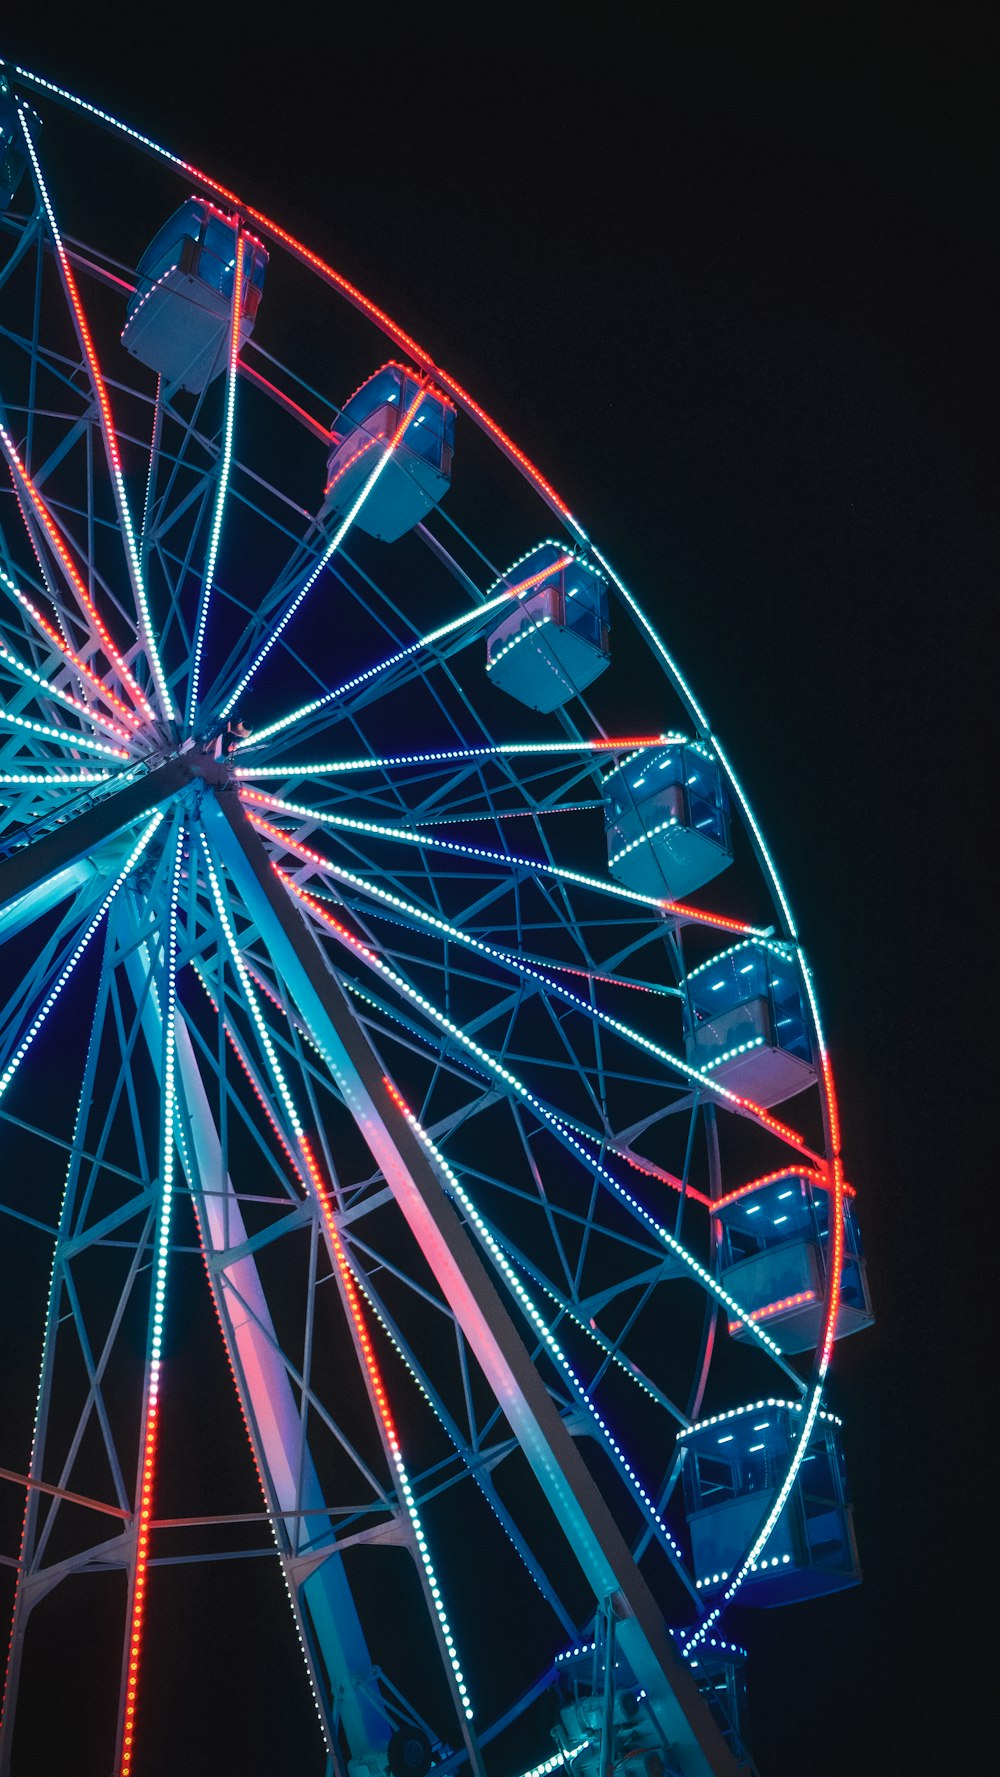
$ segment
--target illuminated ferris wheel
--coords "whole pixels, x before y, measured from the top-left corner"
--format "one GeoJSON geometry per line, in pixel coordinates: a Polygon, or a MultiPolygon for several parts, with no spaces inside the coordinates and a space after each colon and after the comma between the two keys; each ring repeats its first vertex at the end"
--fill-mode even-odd
{"type": "Polygon", "coordinates": [[[730,1639],[729,1604],[785,1605],[857,1582],[858,1570],[838,1429],[823,1392],[834,1343],[872,1318],[811,973],[771,856],[722,744],[644,609],[538,469],[446,370],[321,258],[231,191],[122,122],[27,70],[0,63],[0,877],[2,1198],[10,1302],[33,1298],[39,1384],[23,1420],[5,1414],[2,1487],[20,1522],[7,1562],[12,1622],[0,1743],[3,1777],[51,1703],[51,1649],[67,1632],[112,1680],[88,1769],[152,1769],[142,1730],[158,1686],[157,1598],[209,1564],[220,1599],[241,1555],[280,1567],[317,1717],[315,1770],[350,1777],[609,1771],[638,1758],[647,1777],[753,1769],[743,1719],[745,1652],[730,1639]],[[195,1448],[185,1426],[207,1357],[172,1333],[195,1291],[211,1302],[256,1473],[257,1510],[197,1506],[229,1419],[195,1448]],[[91,156],[122,205],[95,204],[78,172],[91,156]],[[97,1600],[82,1636],[74,1599],[97,1600]]]}

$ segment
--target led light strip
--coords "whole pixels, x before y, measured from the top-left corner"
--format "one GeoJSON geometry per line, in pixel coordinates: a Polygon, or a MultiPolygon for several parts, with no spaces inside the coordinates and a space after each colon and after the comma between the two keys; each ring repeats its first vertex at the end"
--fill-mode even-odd
{"type": "Polygon", "coordinates": [[[313,1193],[319,1203],[346,1300],[356,1329],[360,1348],[402,1496],[412,1527],[430,1596],[434,1607],[465,1719],[473,1720],[472,1707],[415,1499],[406,1470],[397,1433],[355,1285],[354,1277],[337,1226],[334,1208],[321,1171],[306,1136],[233,932],[205,835],[201,838],[212,894],[246,1002],[263,1043],[272,1080],[285,1107],[313,1193]]]}
{"type": "Polygon", "coordinates": [[[333,478],[326,486],[324,490],[324,497],[328,498],[337,482],[343,477],[352,466],[377,445],[384,442],[388,435],[384,432],[378,432],[368,437],[365,443],[356,450],[341,467],[333,478]]]}
{"type": "Polygon", "coordinates": [[[83,660],[64,643],[56,629],[0,566],[0,581],[29,615],[33,622],[76,673],[85,678],[102,700],[113,708],[122,721],[131,724],[134,729],[142,729],[142,719],[125,704],[83,660]]]}
{"type": "Polygon", "coordinates": [[[677,815],[672,815],[642,833],[614,854],[609,853],[608,864],[612,868],[641,845],[647,843],[663,831],[680,824],[677,815]]]}
{"type": "Polygon", "coordinates": [[[100,742],[88,736],[78,735],[64,728],[60,728],[17,714],[0,706],[0,724],[6,724],[54,740],[64,747],[83,750],[114,759],[126,760],[130,757],[127,750],[100,742]]]}
{"type": "Polygon", "coordinates": [[[511,650],[547,625],[553,622],[552,616],[548,614],[540,618],[523,625],[516,631],[513,637],[487,658],[486,669],[489,674],[499,663],[511,650]]]}
{"type": "Polygon", "coordinates": [[[573,1747],[555,1754],[523,1773],[521,1777],[548,1777],[561,1768],[565,1768],[592,1744],[589,1739],[583,1739],[573,1747]]]}
{"type": "Polygon", "coordinates": [[[447,1181],[451,1193],[518,1301],[522,1310],[537,1332],[552,1359],[568,1380],[575,1395],[594,1420],[602,1441],[635,1497],[665,1538],[676,1560],[683,1565],[683,1553],[582,1382],[568,1360],[562,1347],[522,1282],[515,1268],[444,1157],[387,1075],[382,1078],[390,1095],[447,1181]]]}
{"type": "Polygon", "coordinates": [[[109,772],[92,772],[82,769],[76,772],[65,772],[49,776],[30,773],[0,773],[0,785],[10,786],[14,785],[56,789],[74,785],[98,785],[109,781],[113,775],[109,772]]]}
{"type": "Polygon", "coordinates": [[[16,487],[23,489],[98,637],[102,648],[120,680],[128,689],[136,704],[150,720],[155,720],[155,713],[114,643],[95,605],[43,498],[28,473],[7,429],[0,422],[0,437],[16,487]]]}
{"type": "Polygon", "coordinates": [[[473,1721],[474,1713],[413,1491],[404,1462],[397,1432],[378,1362],[372,1345],[351,1266],[341,1239],[329,1193],[307,1141],[303,1137],[301,1143],[315,1193],[319,1202],[345,1295],[397,1478],[398,1487],[410,1520],[427,1587],[433,1604],[458,1697],[466,1720],[473,1721]]]}
{"type": "Polygon", "coordinates": [[[93,915],[35,1016],[25,1031],[0,1077],[0,1098],[4,1094],[20,1064],[85,951],[108,909],[145,849],[163,818],[163,814],[158,811],[152,818],[93,915]]]}
{"type": "MultiPolygon", "coordinates": [[[[224,719],[228,716],[287,625],[331,559],[371,493],[391,461],[398,445],[415,414],[426,397],[426,390],[421,388],[342,521],[335,531],[328,545],[269,635],[267,640],[223,707],[221,714],[224,719]]],[[[328,701],[339,693],[331,692],[299,711],[257,732],[253,738],[256,744],[328,701]]]]}
{"type": "Polygon", "coordinates": [[[154,1250],[147,1391],[140,1477],[138,1529],[133,1582],[120,1777],[130,1777],[133,1763],[137,1701],[143,1634],[159,1416],[159,1396],[168,1265],[173,1201],[177,1117],[175,1033],[177,1011],[176,985],[178,901],[184,827],[178,822],[170,871],[163,1003],[160,1008],[163,1041],[162,1124],[160,1191],[154,1250]]]}
{"type": "MultiPolygon", "coordinates": [[[[685,1439],[708,1428],[727,1423],[750,1414],[772,1409],[800,1413],[803,1403],[774,1397],[767,1397],[706,1417],[678,1433],[678,1441],[685,1439]]],[[[844,1421],[834,1413],[824,1410],[818,1415],[822,1420],[841,1428],[844,1421]]]]}
{"type": "Polygon", "coordinates": [[[748,929],[743,924],[693,908],[686,904],[639,893],[606,878],[599,878],[542,860],[524,858],[516,854],[468,845],[398,827],[315,809],[268,794],[246,785],[239,793],[245,802],[330,828],[362,832],[416,846],[502,865],[507,870],[524,869],[533,875],[543,874],[579,885],[636,905],[652,908],[713,927],[719,925],[729,930],[734,924],[742,931],[748,929]]]}
{"type": "Polygon", "coordinates": [[[44,696],[58,702],[78,716],[82,717],[105,732],[130,742],[135,737],[118,722],[110,717],[102,715],[80,699],[54,685],[40,673],[21,660],[0,640],[0,660],[21,678],[39,688],[44,696]]]}
{"type": "Polygon", "coordinates": [[[237,778],[266,779],[335,775],[372,770],[392,770],[413,765],[449,764],[493,757],[502,758],[526,755],[573,754],[590,751],[611,751],[657,747],[678,740],[678,736],[659,735],[616,739],[580,740],[536,743],[532,742],[505,744],[383,757],[374,756],[316,763],[236,767],[237,778]]]}
{"type": "Polygon", "coordinates": [[[64,283],[74,316],[78,337],[86,358],[98,404],[102,432],[112,477],[119,517],[125,536],[132,582],[139,608],[146,648],[167,719],[172,721],[175,715],[154,639],[146,593],[125,486],[121,460],[109,399],[71,264],[65,249],[31,134],[20,105],[18,112],[40,195],[46,212],[64,283]]]}
{"type": "Polygon", "coordinates": [[[606,1182],[613,1192],[631,1207],[639,1217],[692,1273],[705,1288],[743,1321],[759,1342],[779,1357],[781,1349],[763,1330],[750,1321],[741,1306],[651,1213],[625,1189],[576,1136],[569,1126],[548,1109],[518,1078],[424,996],[411,987],[401,976],[331,916],[316,899],[292,880],[277,865],[272,866],[287,887],[327,929],[331,930],[406,997],[459,1042],[495,1077],[499,1078],[569,1145],[577,1152],[587,1169],[606,1182]]]}
{"type": "Polygon", "coordinates": [[[238,364],[241,336],[245,239],[242,229],[238,227],[232,297],[232,308],[222,454],[203,582],[197,616],[186,720],[188,730],[193,727],[197,713],[200,670],[210,602],[231,470],[238,364]]]}
{"type": "MultiPolygon", "coordinates": [[[[812,1289],[807,1289],[750,1311],[750,1318],[756,1322],[817,1300],[817,1292],[812,1289]]],[[[739,1331],[740,1322],[728,1322],[728,1330],[731,1335],[739,1331]]]]}

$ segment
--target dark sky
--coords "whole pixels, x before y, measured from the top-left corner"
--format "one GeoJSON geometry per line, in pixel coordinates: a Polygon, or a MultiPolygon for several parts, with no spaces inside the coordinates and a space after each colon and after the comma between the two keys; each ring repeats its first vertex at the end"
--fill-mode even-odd
{"type": "Polygon", "coordinates": [[[161,41],[2,27],[0,50],[76,87],[232,184],[331,259],[424,342],[524,444],[658,619],[739,768],[797,906],[825,1004],[878,1324],[839,1350],[834,1396],[843,1415],[865,1587],[754,1623],[754,1742],[764,1777],[934,1769],[946,1746],[957,1765],[984,1647],[966,1625],[992,1520],[973,1404],[991,1384],[984,1311],[993,1254],[982,1233],[992,1167],[983,1111],[993,1075],[980,1047],[993,1019],[975,951],[987,932],[983,867],[993,817],[976,772],[989,554],[987,419],[988,203],[996,189],[980,43],[914,38],[913,11],[809,26],[747,8],[742,23],[698,9],[699,27],[639,24],[645,8],[605,6],[601,16],[551,6],[538,15],[467,10],[458,30],[438,7],[351,21],[345,7],[316,34],[300,11],[230,45],[163,13],[161,41]]]}

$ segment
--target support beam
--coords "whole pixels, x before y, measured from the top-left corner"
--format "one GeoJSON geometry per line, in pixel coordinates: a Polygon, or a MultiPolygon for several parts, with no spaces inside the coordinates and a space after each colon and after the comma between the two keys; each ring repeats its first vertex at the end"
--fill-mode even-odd
{"type": "Polygon", "coordinates": [[[455,1315],[582,1568],[598,1607],[610,1597],[618,1623],[618,1642],[684,1777],[735,1777],[736,1767],[691,1675],[671,1647],[655,1599],[634,1562],[626,1542],[566,1428],[497,1289],[465,1231],[426,1148],[390,1092],[380,1062],[310,927],[278,881],[266,852],[231,790],[205,797],[201,816],[211,843],[223,861],[274,963],[322,1053],[351,1113],[455,1315]]]}
{"type": "MultiPolygon", "coordinates": [[[[53,901],[39,892],[44,884],[57,877],[66,883],[55,895],[71,892],[78,880],[74,869],[147,814],[195,782],[202,773],[193,766],[188,755],[179,755],[148,771],[145,775],[13,852],[0,862],[0,937],[24,924],[15,905],[30,896],[28,917],[33,918],[53,901]]],[[[212,763],[199,757],[199,766],[212,763]]]]}

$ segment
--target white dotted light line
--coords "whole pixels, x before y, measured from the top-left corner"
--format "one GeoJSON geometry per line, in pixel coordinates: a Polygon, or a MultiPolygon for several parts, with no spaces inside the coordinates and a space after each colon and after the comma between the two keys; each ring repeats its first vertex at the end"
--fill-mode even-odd
{"type": "MultiPolygon", "coordinates": [[[[706,1073],[673,1054],[624,1021],[616,1018],[577,995],[542,971],[511,954],[489,945],[389,891],[380,888],[350,871],[327,860],[322,860],[323,867],[328,873],[357,887],[370,896],[396,908],[464,946],[494,959],[541,984],[549,991],[576,1007],[588,1017],[611,1029],[699,1085],[707,1088],[715,1095],[742,1107],[745,1101],[718,1082],[709,1079],[706,1073]]],[[[767,1338],[766,1342],[775,1352],[780,1348],[767,1338]]],[[[744,1312],[739,1310],[747,1325],[751,1324],[744,1312]]],[[[379,968],[388,968],[384,963],[378,962],[379,968]]]]}
{"type": "Polygon", "coordinates": [[[236,392],[242,311],[245,240],[242,230],[238,230],[233,285],[223,442],[215,504],[197,619],[186,721],[189,729],[193,726],[197,709],[201,661],[230,476],[236,401],[236,392]]]}
{"type": "Polygon", "coordinates": [[[517,1272],[441,1152],[408,1107],[403,1113],[449,1183],[450,1189],[497,1267],[501,1271],[527,1317],[531,1321],[552,1358],[568,1379],[574,1391],[597,1425],[603,1441],[628,1479],[631,1489],[664,1536],[677,1559],[683,1561],[682,1552],[584,1385],[570,1363],[562,1347],[522,1282],[517,1272]]]}
{"type": "Polygon", "coordinates": [[[705,971],[714,967],[724,960],[747,950],[766,950],[786,960],[790,960],[793,954],[792,947],[781,941],[761,937],[742,940],[717,953],[703,963],[688,971],[686,979],[690,981],[705,971]]]}
{"type": "Polygon", "coordinates": [[[486,665],[487,672],[493,671],[499,662],[514,648],[533,634],[554,621],[551,615],[546,615],[541,618],[522,625],[511,639],[505,643],[488,657],[486,665]]]}
{"type": "Polygon", "coordinates": [[[364,832],[405,843],[462,856],[468,856],[503,865],[506,869],[523,868],[534,874],[544,873],[559,880],[569,881],[634,904],[657,908],[662,906],[662,898],[642,894],[605,879],[598,878],[541,860],[527,859],[518,855],[464,844],[397,827],[324,812],[250,790],[246,794],[250,801],[297,818],[315,821],[324,827],[364,832]]]}
{"type": "Polygon", "coordinates": [[[110,780],[112,774],[108,772],[91,772],[81,769],[80,771],[43,775],[35,773],[0,773],[0,786],[29,786],[41,788],[59,788],[64,786],[85,784],[90,785],[102,784],[110,780]]]}
{"type": "Polygon", "coordinates": [[[584,1739],[572,1747],[555,1754],[523,1773],[521,1777],[550,1777],[551,1773],[565,1767],[574,1760],[592,1744],[589,1739],[584,1739]]]}
{"type": "Polygon", "coordinates": [[[80,699],[56,686],[42,674],[22,662],[6,645],[0,642],[0,659],[22,678],[38,686],[46,696],[59,702],[78,716],[82,716],[93,724],[124,740],[132,740],[132,735],[119,722],[98,712],[80,699]]]}
{"type": "MultiPolygon", "coordinates": [[[[477,622],[494,610],[509,607],[512,598],[525,596],[533,589],[527,586],[520,589],[507,588],[470,611],[431,630],[410,644],[323,695],[259,730],[249,739],[240,743],[240,749],[258,744],[351,691],[373,680],[388,670],[451,635],[477,622]]],[[[234,695],[224,715],[236,700],[234,695]]],[[[387,454],[379,468],[389,459],[387,454]]]]}
{"type": "Polygon", "coordinates": [[[76,735],[63,728],[61,729],[15,713],[0,706],[0,722],[11,725],[56,741],[62,745],[89,751],[105,757],[124,760],[129,756],[125,749],[100,742],[87,736],[76,735]]]}
{"type": "Polygon", "coordinates": [[[38,1033],[110,906],[164,817],[159,811],[153,817],[114,880],[31,1023],[26,1030],[0,1078],[0,1097],[4,1093],[31,1044],[38,1033]]]}
{"type": "MultiPolygon", "coordinates": [[[[373,770],[388,770],[413,765],[454,763],[492,757],[513,757],[522,755],[573,754],[589,751],[611,752],[614,748],[609,742],[581,740],[543,743],[530,742],[381,757],[376,756],[318,763],[237,767],[236,777],[257,780],[287,778],[301,776],[334,775],[373,770]]],[[[643,743],[643,748],[658,747],[672,738],[662,734],[643,743]]]]}
{"type": "Polygon", "coordinates": [[[202,845],[211,892],[238,979],[267,1059],[274,1083],[284,1106],[297,1142],[302,1143],[304,1133],[295,1104],[284,1077],[268,1027],[261,1012],[259,1002],[237,943],[206,838],[202,833],[202,845]]]}
{"type": "Polygon", "coordinates": [[[110,408],[106,390],[83,314],[73,272],[61,236],[30,131],[20,110],[23,137],[27,145],[67,289],[80,332],[81,340],[95,384],[100,421],[107,451],[120,519],[125,536],[133,584],[139,606],[146,647],[167,720],[174,720],[175,714],[154,638],[146,591],[125,487],[117,441],[112,429],[110,408]]]}
{"type": "Polygon", "coordinates": [[[647,843],[657,835],[669,828],[678,826],[679,822],[677,816],[670,816],[642,833],[614,854],[609,854],[609,868],[613,867],[639,846],[647,843]]]}

